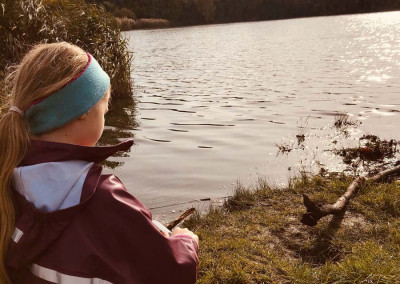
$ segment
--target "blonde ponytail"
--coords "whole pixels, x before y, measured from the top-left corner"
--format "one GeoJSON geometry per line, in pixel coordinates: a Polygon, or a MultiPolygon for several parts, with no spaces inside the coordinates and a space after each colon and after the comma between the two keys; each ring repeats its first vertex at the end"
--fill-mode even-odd
{"type": "Polygon", "coordinates": [[[15,209],[12,196],[11,184],[14,168],[20,164],[26,153],[29,147],[30,136],[28,126],[25,118],[18,113],[13,111],[8,111],[10,105],[15,106],[22,110],[26,110],[32,102],[50,95],[61,88],[75,77],[85,66],[88,60],[86,53],[78,47],[64,42],[50,44],[41,44],[36,46],[28,52],[22,60],[19,66],[14,67],[12,72],[10,72],[6,79],[6,89],[9,93],[8,104],[1,107],[2,113],[0,120],[0,241],[0,284],[11,284],[10,280],[7,274],[5,262],[7,251],[15,225],[15,209]]]}
{"type": "Polygon", "coordinates": [[[9,241],[14,229],[15,213],[10,185],[13,173],[13,169],[20,163],[23,158],[29,142],[29,138],[26,124],[20,114],[13,112],[8,112],[0,119],[0,149],[2,149],[2,153],[0,155],[0,163],[1,167],[0,174],[0,225],[0,253],[2,260],[0,263],[0,283],[10,283],[6,273],[6,270],[4,262],[9,241]]]}

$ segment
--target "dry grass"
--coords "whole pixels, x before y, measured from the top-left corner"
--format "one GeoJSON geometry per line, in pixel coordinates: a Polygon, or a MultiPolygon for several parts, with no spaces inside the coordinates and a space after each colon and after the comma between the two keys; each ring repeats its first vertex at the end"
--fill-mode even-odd
{"type": "Polygon", "coordinates": [[[355,120],[354,120],[347,114],[339,113],[335,115],[334,120],[334,126],[339,129],[348,127],[349,126],[357,126],[361,123],[359,121],[355,120]]]}
{"type": "Polygon", "coordinates": [[[167,28],[171,26],[171,25],[170,21],[163,19],[158,19],[151,18],[147,19],[137,19],[134,28],[137,29],[141,29],[160,28],[167,28]]]}
{"type": "Polygon", "coordinates": [[[124,17],[125,18],[120,18],[116,17],[116,22],[118,27],[123,31],[127,31],[135,29],[142,29],[163,28],[167,28],[171,27],[171,25],[170,21],[163,19],[155,19],[151,18],[147,19],[139,19],[135,20],[124,17]]]}
{"type": "Polygon", "coordinates": [[[125,17],[121,18],[117,17],[115,19],[118,27],[119,27],[121,31],[128,31],[134,29],[135,24],[135,20],[125,17]]]}
{"type": "MultiPolygon", "coordinates": [[[[127,47],[127,40],[123,39],[113,17],[105,11],[103,7],[86,3],[84,0],[55,0],[43,2],[39,0],[16,0],[6,2],[0,5],[0,57],[0,72],[4,71],[7,66],[17,63],[32,46],[38,43],[64,41],[70,42],[77,45],[93,54],[111,78],[114,97],[123,97],[132,96],[131,64],[132,56],[127,47]]],[[[4,74],[0,79],[4,78],[4,74]]]]}

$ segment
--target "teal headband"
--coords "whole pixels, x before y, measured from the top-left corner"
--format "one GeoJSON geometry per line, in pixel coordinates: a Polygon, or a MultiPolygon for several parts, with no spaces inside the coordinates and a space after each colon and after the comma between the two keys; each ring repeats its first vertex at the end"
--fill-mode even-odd
{"type": "Polygon", "coordinates": [[[81,73],[63,88],[42,100],[34,102],[31,105],[25,112],[25,117],[28,122],[31,134],[37,135],[45,133],[65,125],[86,113],[104,96],[110,85],[110,78],[93,57],[88,52],[88,63],[81,73]]]}

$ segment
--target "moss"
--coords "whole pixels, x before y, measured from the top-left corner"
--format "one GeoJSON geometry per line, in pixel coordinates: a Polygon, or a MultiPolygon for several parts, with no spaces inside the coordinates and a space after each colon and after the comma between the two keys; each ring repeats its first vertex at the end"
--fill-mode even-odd
{"type": "Polygon", "coordinates": [[[361,188],[358,195],[351,201],[344,216],[324,217],[316,227],[311,228],[301,224],[300,217],[305,211],[300,193],[305,192],[321,203],[334,202],[345,190],[352,179],[343,176],[327,177],[316,176],[299,178],[290,182],[291,186],[285,189],[272,188],[262,179],[254,188],[246,188],[239,184],[233,197],[228,200],[222,208],[211,208],[209,212],[202,216],[197,214],[184,224],[198,233],[201,241],[200,254],[199,283],[395,283],[400,281],[400,227],[398,204],[400,190],[397,182],[380,184],[366,183],[361,188]]]}

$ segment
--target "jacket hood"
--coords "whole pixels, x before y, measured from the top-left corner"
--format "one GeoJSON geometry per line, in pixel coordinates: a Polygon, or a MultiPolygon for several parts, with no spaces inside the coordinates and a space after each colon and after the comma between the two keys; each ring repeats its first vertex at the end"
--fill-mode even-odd
{"type": "Polygon", "coordinates": [[[24,198],[35,206],[39,210],[45,212],[50,212],[71,207],[80,203],[81,195],[84,183],[88,173],[94,163],[80,160],[71,160],[73,161],[51,162],[27,166],[22,166],[14,169],[14,173],[12,181],[13,188],[21,194],[24,198]]]}
{"type": "Polygon", "coordinates": [[[18,269],[29,264],[51,245],[60,236],[76,215],[94,195],[101,176],[102,167],[96,163],[105,159],[118,151],[128,150],[133,144],[134,140],[130,139],[113,146],[91,147],[60,143],[32,140],[31,145],[24,159],[14,171],[12,185],[14,196],[14,201],[17,213],[15,230],[10,243],[7,258],[7,264],[10,269],[18,269]]]}

